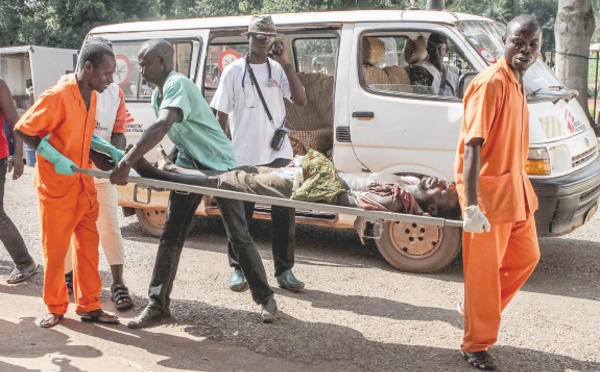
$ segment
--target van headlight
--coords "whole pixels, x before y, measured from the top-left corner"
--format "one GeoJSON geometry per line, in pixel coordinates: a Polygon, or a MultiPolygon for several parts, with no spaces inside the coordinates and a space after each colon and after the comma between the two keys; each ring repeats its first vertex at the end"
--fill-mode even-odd
{"type": "Polygon", "coordinates": [[[530,148],[527,161],[525,165],[525,169],[528,175],[548,175],[551,173],[551,169],[550,154],[546,148],[530,148]]]}

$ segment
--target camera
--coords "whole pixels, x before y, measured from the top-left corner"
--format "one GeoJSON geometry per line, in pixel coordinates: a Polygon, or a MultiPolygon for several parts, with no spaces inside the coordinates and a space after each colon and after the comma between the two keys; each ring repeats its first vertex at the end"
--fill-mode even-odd
{"type": "Polygon", "coordinates": [[[275,150],[280,150],[287,134],[287,129],[283,128],[279,128],[275,130],[274,135],[271,141],[271,147],[275,150]]]}

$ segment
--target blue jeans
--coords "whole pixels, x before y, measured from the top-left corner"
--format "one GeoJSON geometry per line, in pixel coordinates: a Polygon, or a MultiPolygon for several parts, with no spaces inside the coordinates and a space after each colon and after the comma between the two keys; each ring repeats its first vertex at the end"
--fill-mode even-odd
{"type": "Polygon", "coordinates": [[[7,158],[5,158],[0,160],[0,239],[17,267],[21,267],[26,266],[32,263],[33,259],[28,252],[27,248],[21,235],[14,224],[5,212],[3,203],[4,193],[4,189],[7,171],[7,158]]]}
{"type": "MultiPolygon", "coordinates": [[[[167,312],[170,305],[170,296],[175,278],[183,246],[194,214],[202,198],[200,194],[181,193],[176,191],[170,191],[166,222],[160,241],[154,268],[148,292],[150,300],[149,306],[153,307],[162,312],[167,312]]],[[[273,296],[273,292],[269,286],[264,268],[256,247],[248,232],[248,228],[243,217],[243,204],[234,200],[218,199],[228,238],[232,243],[235,253],[239,259],[240,265],[248,281],[254,301],[259,304],[264,303],[273,296]]]]}
{"type": "MultiPolygon", "coordinates": [[[[275,271],[275,276],[279,276],[284,272],[291,269],[294,265],[295,245],[295,209],[293,208],[272,205],[271,208],[272,232],[272,249],[275,271]]],[[[255,204],[254,202],[243,202],[245,213],[246,224],[249,226],[253,223],[253,215],[255,204]]],[[[228,251],[229,265],[240,270],[240,264],[233,250],[231,242],[228,245],[228,251]]],[[[285,167],[290,163],[290,159],[277,159],[271,163],[264,166],[276,168],[285,167]]]]}

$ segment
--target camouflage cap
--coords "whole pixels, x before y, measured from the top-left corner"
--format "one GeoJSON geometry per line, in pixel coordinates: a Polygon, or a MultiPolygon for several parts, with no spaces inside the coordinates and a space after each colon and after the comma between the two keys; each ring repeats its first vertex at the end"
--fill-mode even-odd
{"type": "Polygon", "coordinates": [[[261,33],[269,35],[281,35],[277,33],[276,27],[270,15],[252,15],[249,24],[247,32],[243,33],[243,35],[261,33]]]}

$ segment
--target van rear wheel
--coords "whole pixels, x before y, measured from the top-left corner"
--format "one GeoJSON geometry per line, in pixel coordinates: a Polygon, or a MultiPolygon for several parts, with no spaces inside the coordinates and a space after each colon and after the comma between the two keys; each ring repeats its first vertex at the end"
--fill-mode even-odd
{"type": "Polygon", "coordinates": [[[399,270],[410,272],[425,273],[441,270],[450,264],[457,256],[461,249],[461,229],[456,227],[442,227],[406,222],[397,222],[389,221],[384,224],[381,238],[376,240],[378,249],[387,262],[399,270]]]}
{"type": "MultiPolygon", "coordinates": [[[[164,229],[167,214],[165,210],[136,208],[136,215],[141,226],[143,231],[152,236],[156,237],[160,237],[164,229]]],[[[197,224],[200,218],[199,216],[195,215],[193,218],[189,228],[188,229],[188,234],[192,231],[197,224]]]]}
{"type": "Polygon", "coordinates": [[[160,237],[162,234],[166,220],[166,210],[136,208],[136,215],[143,231],[152,236],[156,237],[160,237]]]}

